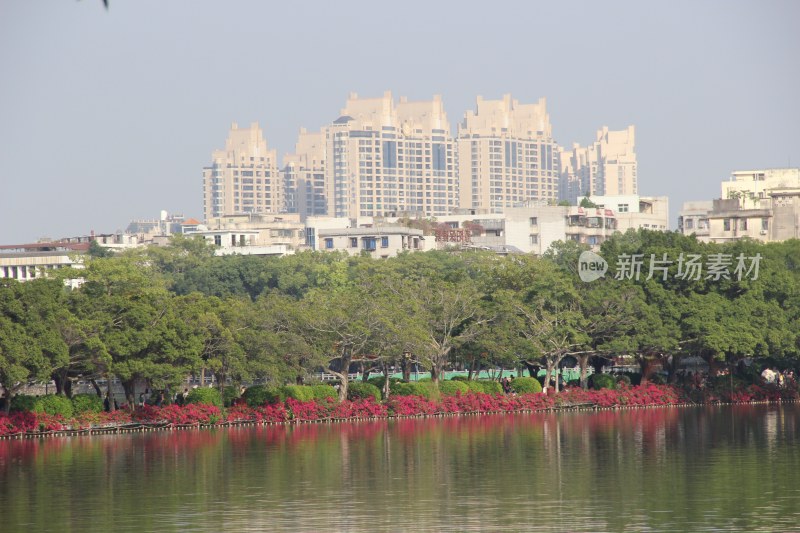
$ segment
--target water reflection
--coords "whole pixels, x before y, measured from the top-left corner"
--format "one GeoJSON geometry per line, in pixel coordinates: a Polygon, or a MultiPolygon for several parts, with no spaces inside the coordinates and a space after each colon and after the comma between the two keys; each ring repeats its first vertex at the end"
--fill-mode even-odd
{"type": "Polygon", "coordinates": [[[793,529],[798,517],[800,487],[793,481],[799,464],[797,421],[800,411],[796,405],[656,409],[616,412],[513,415],[249,428],[33,440],[0,441],[0,521],[3,531],[106,529],[138,531],[212,530],[463,531],[777,531],[793,529]]]}

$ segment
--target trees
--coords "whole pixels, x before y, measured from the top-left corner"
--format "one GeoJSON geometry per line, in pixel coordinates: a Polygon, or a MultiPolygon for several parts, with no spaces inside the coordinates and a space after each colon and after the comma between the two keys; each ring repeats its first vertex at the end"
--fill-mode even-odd
{"type": "Polygon", "coordinates": [[[67,364],[68,358],[68,348],[59,334],[56,325],[65,317],[65,310],[63,294],[64,288],[57,280],[38,279],[24,283],[20,283],[14,280],[0,280],[0,384],[6,392],[6,412],[10,406],[10,402],[16,392],[30,381],[48,381],[53,371],[67,364]]]}

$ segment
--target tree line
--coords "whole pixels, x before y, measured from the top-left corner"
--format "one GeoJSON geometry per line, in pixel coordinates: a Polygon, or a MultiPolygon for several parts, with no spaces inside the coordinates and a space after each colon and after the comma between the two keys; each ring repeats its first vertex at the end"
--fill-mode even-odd
{"type": "Polygon", "coordinates": [[[338,377],[340,398],[347,398],[348,372],[355,364],[367,372],[387,373],[399,366],[407,380],[415,364],[423,366],[437,382],[445,369],[456,367],[473,372],[498,367],[546,371],[545,388],[565,357],[574,357],[580,365],[582,386],[590,366],[600,367],[618,354],[632,356],[641,368],[643,380],[658,365],[673,379],[683,357],[700,356],[711,365],[734,364],[745,358],[796,358],[800,347],[800,240],[766,244],[745,240],[722,245],[702,243],[680,234],[639,230],[615,235],[603,244],[599,254],[609,263],[606,275],[592,282],[582,282],[577,261],[584,248],[573,242],[557,242],[540,258],[527,255],[499,256],[478,251],[433,251],[380,260],[335,253],[304,252],[284,257],[214,256],[213,249],[201,241],[175,236],[168,246],[134,250],[109,257],[97,252],[84,258],[83,268],[58,270],[52,277],[25,282],[0,280],[0,382],[8,399],[30,382],[54,380],[58,394],[71,395],[72,382],[120,379],[128,404],[134,405],[137,383],[156,389],[176,388],[190,374],[214,374],[217,383],[298,382],[321,369],[338,377]],[[725,276],[708,272],[686,277],[686,258],[729,258],[733,263],[725,276]],[[640,276],[624,275],[632,258],[657,259],[661,266],[655,275],[643,265],[640,276]],[[737,257],[760,258],[759,271],[744,277],[733,272],[737,257]],[[81,278],[80,288],[68,289],[65,278],[81,278]]]}

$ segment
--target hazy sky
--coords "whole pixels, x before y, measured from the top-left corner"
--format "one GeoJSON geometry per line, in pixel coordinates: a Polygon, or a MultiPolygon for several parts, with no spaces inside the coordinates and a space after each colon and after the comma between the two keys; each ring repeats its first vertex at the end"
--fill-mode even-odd
{"type": "Polygon", "coordinates": [[[719,182],[738,169],[800,166],[800,2],[788,1],[532,2],[338,1],[214,1],[110,0],[107,12],[99,0],[0,0],[0,244],[31,242],[45,235],[53,238],[123,230],[132,218],[156,218],[161,209],[202,219],[202,172],[214,149],[222,148],[231,122],[262,124],[269,147],[278,148],[279,158],[292,149],[300,126],[314,131],[337,117],[350,91],[369,98],[388,90],[415,100],[441,93],[453,130],[478,95],[496,99],[507,93],[525,104],[546,96],[555,139],[562,145],[591,143],[598,127],[636,125],[640,194],[670,196],[672,228],[682,201],[719,197],[719,182]]]}

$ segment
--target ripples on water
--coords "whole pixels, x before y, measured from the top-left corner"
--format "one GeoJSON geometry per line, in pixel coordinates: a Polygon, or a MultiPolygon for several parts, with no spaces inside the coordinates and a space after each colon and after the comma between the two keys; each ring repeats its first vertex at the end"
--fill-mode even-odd
{"type": "Polygon", "coordinates": [[[512,415],[190,431],[0,442],[0,531],[356,531],[629,531],[633,532],[716,531],[799,531],[800,485],[794,478],[800,463],[797,405],[657,409],[615,412],[512,415]]]}

